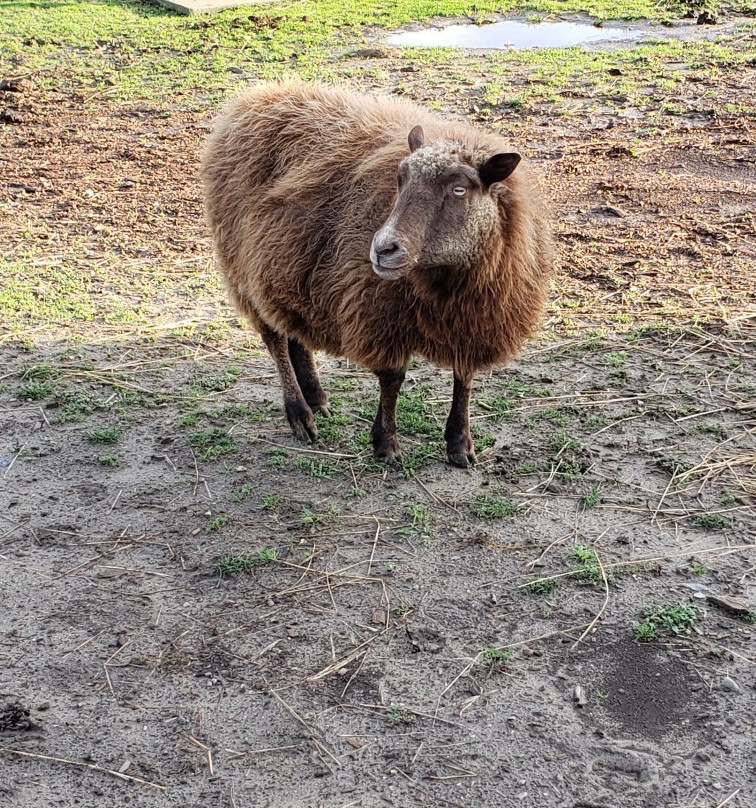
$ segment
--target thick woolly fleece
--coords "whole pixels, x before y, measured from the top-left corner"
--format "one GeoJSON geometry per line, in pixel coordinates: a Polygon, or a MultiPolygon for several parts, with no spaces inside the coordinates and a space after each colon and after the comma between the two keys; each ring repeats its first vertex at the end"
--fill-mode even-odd
{"type": "Polygon", "coordinates": [[[371,97],[319,84],[291,81],[255,86],[234,100],[216,124],[202,161],[207,213],[219,260],[233,301],[257,328],[296,340],[307,348],[347,357],[376,372],[405,367],[412,355],[420,355],[464,378],[511,358],[537,326],[544,305],[552,259],[549,228],[536,185],[523,164],[502,182],[470,190],[468,215],[454,219],[454,232],[439,232],[438,221],[426,224],[414,263],[398,280],[383,280],[373,271],[370,259],[371,240],[390,216],[397,197],[397,172],[403,160],[410,179],[430,193],[455,166],[473,176],[491,155],[512,150],[503,139],[456,121],[439,118],[414,105],[395,99],[371,97]],[[409,155],[408,132],[421,124],[426,145],[409,155]]]}

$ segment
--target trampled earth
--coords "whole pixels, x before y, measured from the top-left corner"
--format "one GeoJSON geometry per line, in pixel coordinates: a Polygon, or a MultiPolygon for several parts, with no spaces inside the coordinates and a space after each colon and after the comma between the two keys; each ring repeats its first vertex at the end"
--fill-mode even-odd
{"type": "MultiPolygon", "coordinates": [[[[753,22],[730,24],[716,41],[650,43],[609,51],[488,52],[399,50],[384,45],[388,27],[408,24],[416,10],[314,3],[242,9],[207,18],[176,18],[137,3],[0,4],[0,312],[0,805],[237,807],[530,806],[537,808],[748,808],[756,803],[754,759],[756,564],[754,398],[754,78],[753,22]],[[513,364],[477,378],[472,409],[479,464],[467,472],[446,465],[442,432],[451,397],[451,375],[417,360],[410,369],[398,413],[405,468],[390,471],[372,461],[367,438],[378,395],[372,375],[339,359],[319,357],[323,383],[334,405],[312,448],[290,438],[273,361],[225,301],[203,221],[197,158],[219,104],[236,86],[286,71],[404,97],[507,134],[541,175],[554,215],[560,262],[542,332],[513,364]]],[[[463,3],[439,3],[434,13],[469,14],[463,3]]],[[[598,5],[567,3],[567,10],[608,16],[598,5]]]]}

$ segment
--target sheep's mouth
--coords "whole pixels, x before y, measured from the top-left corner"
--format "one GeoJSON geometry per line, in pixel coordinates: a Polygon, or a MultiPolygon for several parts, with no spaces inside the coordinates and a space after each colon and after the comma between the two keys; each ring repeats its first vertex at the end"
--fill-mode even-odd
{"type": "Polygon", "coordinates": [[[401,268],[386,267],[379,264],[380,263],[372,262],[372,269],[377,276],[384,280],[396,280],[402,276],[401,268]]]}

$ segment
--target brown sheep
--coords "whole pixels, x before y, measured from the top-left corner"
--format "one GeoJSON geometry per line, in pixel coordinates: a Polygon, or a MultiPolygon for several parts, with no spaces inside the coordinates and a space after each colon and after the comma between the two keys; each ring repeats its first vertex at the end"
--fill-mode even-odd
{"type": "Polygon", "coordinates": [[[311,351],[320,350],[355,361],[373,371],[380,381],[380,401],[371,434],[376,456],[394,467],[401,460],[395,421],[396,400],[411,356],[418,354],[454,373],[453,400],[445,431],[449,461],[464,468],[475,461],[468,411],[473,374],[512,358],[537,325],[544,303],[552,258],[548,224],[532,180],[500,137],[436,116],[401,100],[371,97],[315,83],[288,81],[255,86],[234,100],[216,124],[204,154],[203,169],[207,213],[221,267],[234,303],[259,331],[279,370],[287,418],[296,437],[306,442],[317,439],[313,413],[328,411],[311,351]]]}

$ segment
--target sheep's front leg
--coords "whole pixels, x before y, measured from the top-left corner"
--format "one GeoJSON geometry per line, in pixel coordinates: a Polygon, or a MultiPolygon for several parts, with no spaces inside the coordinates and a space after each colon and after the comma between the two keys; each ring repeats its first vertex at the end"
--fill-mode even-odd
{"type": "Polygon", "coordinates": [[[288,338],[288,352],[299,386],[306,401],[313,413],[320,413],[328,417],[328,398],[321,386],[318,373],[312,353],[303,345],[295,339],[288,338]]]}
{"type": "Polygon", "coordinates": [[[285,411],[295,437],[308,444],[317,439],[317,433],[313,413],[302,392],[289,353],[289,344],[287,338],[274,330],[266,324],[260,323],[261,336],[276,364],[282,386],[285,411]]]}
{"type": "Polygon", "coordinates": [[[449,461],[454,465],[464,468],[475,464],[476,460],[469,424],[469,403],[472,384],[472,376],[460,377],[455,371],[454,379],[452,407],[446,423],[445,436],[447,444],[447,453],[449,461]]]}
{"type": "Polygon", "coordinates": [[[371,431],[371,438],[376,458],[395,468],[399,465],[401,458],[400,449],[396,434],[396,404],[398,395],[405,376],[406,368],[376,372],[380,385],[380,400],[377,413],[371,431]]]}

